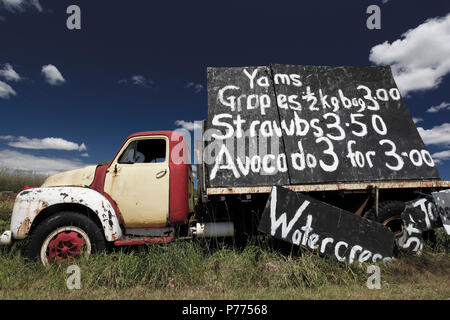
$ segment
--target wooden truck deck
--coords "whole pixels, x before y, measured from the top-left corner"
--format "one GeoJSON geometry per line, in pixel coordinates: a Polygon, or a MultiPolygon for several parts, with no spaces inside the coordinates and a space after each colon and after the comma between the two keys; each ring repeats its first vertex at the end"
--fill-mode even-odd
{"type": "MultiPolygon", "coordinates": [[[[430,180],[415,180],[413,181],[386,181],[368,182],[346,183],[311,184],[303,185],[286,185],[284,187],[297,192],[332,191],[346,190],[350,191],[365,190],[372,188],[387,189],[421,188],[450,188],[450,181],[430,180]]],[[[267,193],[271,191],[272,186],[253,186],[251,187],[220,187],[206,188],[206,194],[209,195],[244,194],[267,193]]]]}

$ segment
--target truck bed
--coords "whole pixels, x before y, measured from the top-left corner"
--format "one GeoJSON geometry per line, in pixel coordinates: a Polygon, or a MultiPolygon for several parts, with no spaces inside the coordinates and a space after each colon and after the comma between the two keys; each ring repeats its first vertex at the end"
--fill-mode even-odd
{"type": "MultiPolygon", "coordinates": [[[[425,188],[450,188],[450,181],[430,180],[414,180],[412,181],[381,181],[373,182],[339,183],[317,184],[295,185],[286,185],[284,187],[297,192],[332,191],[346,190],[350,191],[365,190],[372,188],[387,189],[425,188]]],[[[253,186],[251,187],[214,187],[206,188],[206,194],[209,195],[244,194],[267,193],[271,191],[272,186],[253,186]]]]}

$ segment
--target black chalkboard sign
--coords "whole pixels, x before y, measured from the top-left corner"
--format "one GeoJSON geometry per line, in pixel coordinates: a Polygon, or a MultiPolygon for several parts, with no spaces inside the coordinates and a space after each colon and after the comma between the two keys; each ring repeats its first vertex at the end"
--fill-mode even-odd
{"type": "Polygon", "coordinates": [[[278,108],[274,99],[274,90],[269,67],[246,67],[242,68],[208,68],[208,118],[207,129],[204,137],[206,144],[204,160],[208,166],[209,182],[210,187],[221,186],[281,185],[289,184],[287,162],[279,157],[286,158],[282,138],[269,136],[268,130],[272,130],[273,125],[279,126],[278,108]]]}
{"type": "Polygon", "coordinates": [[[439,173],[416,128],[396,86],[389,66],[373,67],[341,67],[273,65],[269,67],[208,68],[208,100],[207,151],[204,158],[208,169],[210,186],[245,186],[400,180],[440,179],[439,173]]]}
{"type": "Polygon", "coordinates": [[[411,201],[405,203],[405,210],[402,212],[401,217],[403,225],[401,236],[396,240],[399,248],[404,251],[412,253],[416,253],[423,245],[423,232],[442,227],[442,222],[434,200],[430,195],[422,198],[411,201]]]}
{"type": "Polygon", "coordinates": [[[391,260],[394,243],[394,234],[381,224],[358,216],[305,195],[297,193],[285,188],[274,186],[261,218],[258,230],[280,239],[315,251],[319,253],[333,256],[340,261],[355,262],[366,262],[387,261],[391,260]]]}
{"type": "Polygon", "coordinates": [[[450,235],[450,189],[432,193],[434,198],[437,210],[441,219],[441,222],[444,228],[448,235],[450,235]]]}

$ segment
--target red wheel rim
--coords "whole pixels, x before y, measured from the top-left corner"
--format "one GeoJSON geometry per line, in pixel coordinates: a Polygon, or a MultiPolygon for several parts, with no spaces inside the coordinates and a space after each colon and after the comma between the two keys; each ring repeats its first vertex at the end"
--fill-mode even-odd
{"type": "Polygon", "coordinates": [[[54,236],[51,240],[48,245],[47,256],[47,261],[65,261],[73,259],[79,257],[85,244],[85,240],[81,234],[75,231],[62,231],[54,236]]]}

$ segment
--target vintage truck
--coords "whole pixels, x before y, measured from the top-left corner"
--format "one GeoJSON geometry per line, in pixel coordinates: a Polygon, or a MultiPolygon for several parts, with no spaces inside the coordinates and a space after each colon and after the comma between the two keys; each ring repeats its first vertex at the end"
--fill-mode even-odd
{"type": "MultiPolygon", "coordinates": [[[[208,180],[204,164],[197,164],[197,178],[198,196],[194,204],[194,187],[192,169],[187,153],[188,149],[184,136],[174,131],[152,131],[133,134],[127,138],[109,165],[91,166],[50,176],[40,187],[27,189],[18,194],[16,198],[9,231],[5,231],[1,237],[1,244],[8,245],[13,241],[28,239],[24,254],[30,258],[39,258],[42,264],[79,257],[83,252],[91,253],[103,250],[110,244],[114,246],[166,243],[178,237],[196,236],[201,237],[223,237],[234,236],[242,239],[257,234],[257,227],[271,190],[270,186],[238,187],[207,187],[208,180]]],[[[284,186],[292,191],[307,193],[318,199],[355,213],[360,216],[374,215],[379,221],[400,234],[402,230],[400,214],[405,210],[405,202],[416,199],[422,194],[450,187],[450,181],[424,181],[345,183],[295,185],[284,186]]],[[[202,146],[196,150],[201,154],[202,146]]]]}
{"type": "Polygon", "coordinates": [[[175,230],[187,225],[189,219],[194,210],[192,167],[185,160],[175,164],[171,155],[175,147],[185,145],[183,137],[175,132],[168,131],[138,132],[128,137],[111,162],[107,165],[92,166],[57,174],[48,178],[41,187],[24,190],[16,198],[11,221],[11,230],[4,233],[1,238],[1,244],[10,244],[12,240],[30,239],[24,253],[29,257],[39,257],[44,264],[54,260],[62,260],[80,255],[83,248],[89,253],[104,249],[109,242],[119,245],[168,242],[174,238],[175,230]]]}
{"type": "MultiPolygon", "coordinates": [[[[179,237],[232,237],[239,242],[259,233],[264,211],[269,209],[268,200],[272,193],[285,194],[283,190],[274,190],[273,186],[282,187],[307,196],[306,204],[316,200],[327,205],[316,207],[326,211],[331,206],[360,217],[352,227],[340,226],[340,235],[345,236],[359,231],[367,238],[368,234],[362,226],[367,219],[377,222],[395,234],[399,246],[403,248],[414,246],[414,251],[418,250],[420,242],[415,236],[442,225],[446,212],[436,209],[431,193],[450,188],[450,181],[442,181],[401,99],[389,69],[382,67],[346,68],[282,66],[239,68],[220,68],[208,71],[208,123],[203,121],[199,139],[194,139],[197,177],[197,195],[194,200],[193,166],[190,160],[190,141],[177,131],[155,131],[135,133],[127,138],[110,163],[57,174],[48,178],[40,187],[23,190],[16,198],[9,229],[0,238],[0,244],[8,245],[17,240],[29,239],[24,251],[27,257],[40,259],[41,263],[70,259],[102,250],[109,246],[167,243],[179,237]],[[210,160],[208,154],[207,130],[216,127],[215,136],[221,138],[220,129],[233,129],[231,122],[242,127],[244,115],[250,119],[246,124],[250,131],[260,125],[260,134],[286,131],[281,137],[279,159],[284,159],[289,166],[270,176],[261,171],[272,154],[262,153],[239,163],[241,173],[229,163],[224,165],[221,160],[231,157],[219,138],[219,149],[210,160]],[[325,89],[336,93],[329,101],[334,107],[323,105],[323,110],[311,104],[309,110],[299,109],[297,100],[308,81],[315,77],[325,84],[319,92],[323,100],[325,89]],[[277,108],[272,108],[270,102],[277,99],[277,108]],[[346,88],[345,92],[337,87],[336,82],[346,88]],[[235,97],[225,95],[234,92],[241,94],[235,97]],[[369,95],[371,85],[374,93],[369,95]]],[[[276,225],[291,229],[293,222],[287,223],[284,213],[272,220],[276,225]]],[[[314,93],[308,85],[305,102],[314,102],[314,93]]],[[[288,235],[297,240],[302,227],[288,235]]],[[[335,253],[341,256],[342,240],[335,253]]],[[[363,252],[362,247],[355,242],[353,247],[363,252]]]]}

